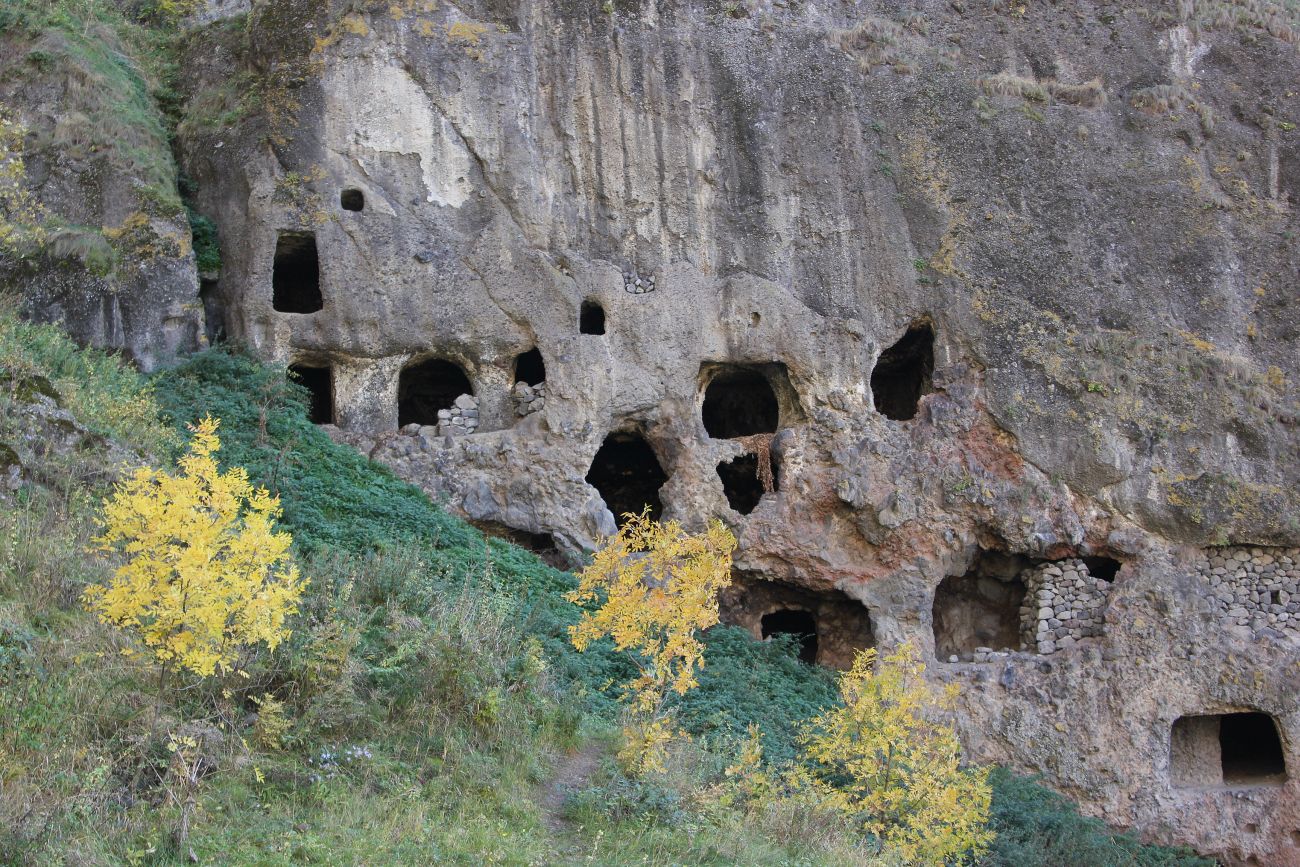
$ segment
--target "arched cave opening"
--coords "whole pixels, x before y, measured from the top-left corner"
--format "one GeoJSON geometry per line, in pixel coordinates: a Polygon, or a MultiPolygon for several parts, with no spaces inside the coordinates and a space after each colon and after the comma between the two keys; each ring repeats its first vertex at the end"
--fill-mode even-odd
{"type": "Polygon", "coordinates": [[[1122,565],[1120,561],[1112,558],[1099,556],[1091,556],[1081,558],[1092,577],[1108,582],[1113,582],[1122,565]]]}
{"type": "Polygon", "coordinates": [[[316,424],[333,424],[335,419],[333,401],[332,369],[328,366],[318,366],[303,364],[295,364],[288,367],[292,378],[309,392],[308,414],[311,421],[316,424]]]}
{"type": "Polygon", "coordinates": [[[324,307],[320,284],[319,260],[315,235],[311,233],[295,232],[282,232],[278,238],[273,263],[272,287],[273,291],[273,309],[280,312],[306,314],[317,312],[324,307]]]}
{"type": "Polygon", "coordinates": [[[1221,714],[1183,716],[1176,720],[1171,731],[1170,775],[1175,786],[1190,788],[1200,787],[1281,785],[1287,778],[1284,755],[1276,721],[1266,713],[1252,711],[1221,714]]]}
{"type": "Polygon", "coordinates": [[[798,640],[800,648],[799,657],[801,661],[811,664],[817,662],[818,650],[818,631],[816,618],[807,611],[799,609],[782,609],[762,616],[761,629],[762,638],[766,639],[774,635],[783,634],[795,635],[798,640]]]}
{"type": "Polygon", "coordinates": [[[779,491],[779,468],[776,457],[768,449],[764,455],[743,454],[717,465],[717,473],[723,485],[724,494],[730,507],[741,515],[748,515],[756,508],[765,493],[779,491]],[[769,476],[766,486],[763,476],[769,476]]]}
{"type": "Polygon", "coordinates": [[[815,589],[765,577],[756,573],[733,570],[733,583],[719,594],[719,609],[722,622],[744,628],[758,639],[767,636],[779,622],[765,621],[774,612],[793,611],[811,616],[812,630],[807,625],[794,629],[797,634],[816,635],[815,661],[821,665],[848,670],[859,651],[876,646],[870,611],[862,602],[835,588],[815,589]]]}
{"type": "Polygon", "coordinates": [[[530,386],[537,386],[546,380],[545,362],[540,352],[536,347],[517,356],[514,365],[514,383],[523,382],[530,386]]]}
{"type": "Polygon", "coordinates": [[[405,367],[400,373],[398,392],[398,427],[413,423],[421,425],[435,425],[439,423],[437,411],[451,409],[457,397],[464,395],[473,395],[473,388],[466,373],[455,363],[442,359],[431,359],[405,367]]]}
{"type": "Polygon", "coordinates": [[[353,188],[343,189],[340,195],[340,205],[343,210],[358,212],[364,210],[364,195],[361,190],[353,188]]]}
{"type": "Polygon", "coordinates": [[[650,446],[641,435],[631,432],[616,432],[610,434],[597,452],[585,480],[598,491],[620,527],[625,523],[624,514],[638,514],[648,506],[651,518],[657,521],[663,512],[659,491],[668,478],[650,446]]]}
{"type": "Polygon", "coordinates": [[[882,352],[871,374],[870,385],[876,410],[891,420],[905,421],[915,417],[920,397],[931,392],[934,361],[933,347],[934,335],[932,326],[927,322],[911,326],[897,343],[882,352]]]}
{"type": "Polygon", "coordinates": [[[935,592],[932,615],[936,654],[941,661],[954,657],[968,659],[981,647],[997,650],[1018,650],[1021,644],[1021,608],[1025,603],[1027,589],[1019,574],[1031,564],[1026,558],[994,551],[982,551],[970,569],[963,575],[945,577],[935,592]]]}
{"type": "Polygon", "coordinates": [[[751,367],[728,366],[720,369],[708,380],[705,390],[702,412],[703,425],[710,438],[727,439],[777,431],[780,418],[780,406],[775,392],[768,378],[762,371],[751,367]]]}
{"type": "Polygon", "coordinates": [[[579,328],[581,335],[602,335],[606,334],[605,312],[603,308],[598,302],[588,299],[581,304],[579,328]]]}

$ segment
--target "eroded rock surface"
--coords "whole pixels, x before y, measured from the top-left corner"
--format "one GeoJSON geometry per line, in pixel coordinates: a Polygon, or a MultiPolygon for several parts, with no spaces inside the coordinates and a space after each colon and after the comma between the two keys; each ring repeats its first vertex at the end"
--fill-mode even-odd
{"type": "MultiPolygon", "coordinates": [[[[959,725],[972,756],[1042,773],[1096,816],[1236,862],[1300,863],[1300,658],[1287,582],[1204,569],[1232,545],[1280,560],[1298,543],[1297,375],[1300,161],[1300,61],[1285,17],[1210,17],[1210,4],[922,2],[907,16],[884,4],[745,2],[352,2],[261,0],[245,20],[215,24],[195,37],[186,71],[193,105],[251,75],[257,100],[227,129],[184,128],[179,150],[226,252],[219,288],[230,333],[266,358],[326,368],[337,434],[476,521],[547,539],[575,560],[616,526],[607,501],[650,503],[692,528],[718,516],[739,533],[738,570],[810,594],[844,594],[866,608],[873,643],[916,642],[932,660],[932,676],[965,686],[959,725]],[[935,595],[946,578],[967,576],[1013,609],[968,622],[970,635],[1006,637],[950,664],[935,595]],[[1238,714],[1257,712],[1277,725],[1285,771],[1254,777],[1230,772],[1238,714]],[[456,365],[471,385],[475,427],[442,403],[463,393],[444,380],[404,388],[402,371],[434,358],[456,365]],[[766,435],[774,480],[742,478],[737,461],[766,435]],[[1084,581],[1077,558],[1105,558],[1122,566],[1104,589],[1084,581]],[[516,388],[520,359],[538,349],[546,387],[516,388]],[[414,392],[435,417],[400,425],[414,392]]],[[[771,599],[734,617],[758,630],[771,599]]]]}

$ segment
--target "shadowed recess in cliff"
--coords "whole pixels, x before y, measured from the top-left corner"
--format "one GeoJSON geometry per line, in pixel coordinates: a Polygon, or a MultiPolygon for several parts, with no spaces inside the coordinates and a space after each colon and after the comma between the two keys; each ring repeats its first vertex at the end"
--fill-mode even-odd
{"type": "Polygon", "coordinates": [[[815,655],[805,660],[833,668],[848,669],[859,651],[876,645],[869,609],[862,602],[835,588],[811,589],[764,577],[758,573],[735,569],[732,584],[720,594],[720,616],[724,622],[745,628],[756,638],[765,638],[784,631],[780,624],[788,621],[788,612],[799,612],[815,628],[796,630],[794,634],[812,634],[816,636],[815,655]]]}
{"type": "Polygon", "coordinates": [[[314,424],[334,424],[333,389],[332,367],[303,364],[295,364],[288,367],[291,378],[307,389],[310,394],[308,416],[314,424]]]}
{"type": "Polygon", "coordinates": [[[352,188],[342,190],[340,197],[340,205],[343,210],[358,212],[364,210],[364,195],[361,190],[352,188]]]}
{"type": "Polygon", "coordinates": [[[1112,558],[1100,556],[1089,556],[1081,558],[1086,566],[1091,576],[1107,582],[1113,582],[1122,566],[1121,562],[1112,558]]]}
{"type": "Polygon", "coordinates": [[[280,312],[305,314],[317,312],[323,308],[323,298],[320,285],[319,260],[315,235],[311,233],[286,232],[279,235],[273,262],[273,308],[280,312]]]}
{"type": "Polygon", "coordinates": [[[800,423],[806,419],[798,393],[791,382],[789,369],[783,362],[739,363],[727,361],[706,361],[701,364],[698,377],[701,400],[700,408],[702,424],[707,435],[713,439],[734,439],[747,437],[770,436],[780,430],[800,423]]]}
{"type": "Polygon", "coordinates": [[[978,648],[1018,650],[1021,644],[1021,608],[1025,603],[1027,588],[1019,574],[1032,563],[1026,558],[994,551],[981,551],[965,574],[946,577],[935,591],[932,617],[936,656],[943,661],[955,656],[968,659],[978,648]]]}
{"type": "Polygon", "coordinates": [[[934,332],[930,324],[926,322],[911,326],[899,341],[882,352],[871,374],[870,384],[876,409],[888,418],[899,421],[910,420],[916,415],[920,398],[932,391],[933,355],[934,332]]]}
{"type": "Polygon", "coordinates": [[[638,514],[649,506],[651,519],[658,520],[663,510],[659,491],[668,478],[649,444],[638,434],[630,432],[617,432],[609,435],[597,452],[585,480],[599,492],[606,506],[614,515],[617,524],[622,527],[626,513],[638,514]]]}
{"type": "Polygon", "coordinates": [[[514,365],[514,383],[523,382],[530,386],[540,385],[546,378],[545,362],[538,348],[532,348],[516,357],[514,365]]]}
{"type": "Polygon", "coordinates": [[[579,328],[580,333],[586,335],[604,335],[606,331],[605,313],[603,308],[598,302],[591,300],[583,301],[580,311],[579,328]]]}
{"type": "Polygon", "coordinates": [[[817,662],[818,652],[818,632],[816,618],[807,611],[796,609],[782,609],[763,616],[761,623],[762,638],[767,639],[775,635],[788,634],[796,637],[800,647],[799,657],[801,661],[811,664],[817,662]]]}
{"type": "Polygon", "coordinates": [[[1281,785],[1287,778],[1284,756],[1276,722],[1270,715],[1260,712],[1238,712],[1234,713],[1185,716],[1175,721],[1171,730],[1170,751],[1170,771],[1173,784],[1178,787],[1189,788],[1281,785]]]}
{"type": "Polygon", "coordinates": [[[751,453],[743,454],[717,465],[717,473],[722,483],[724,493],[730,507],[739,514],[748,515],[758,506],[764,494],[770,491],[779,491],[779,465],[776,457],[768,448],[762,456],[751,453]],[[764,483],[764,463],[770,461],[769,477],[766,487],[764,483]]]}
{"type": "Polygon", "coordinates": [[[452,407],[457,397],[464,395],[473,395],[473,388],[465,372],[454,363],[443,359],[431,359],[410,365],[403,369],[399,378],[398,399],[398,415],[399,427],[412,423],[423,425],[435,425],[439,423],[438,412],[452,407]]]}

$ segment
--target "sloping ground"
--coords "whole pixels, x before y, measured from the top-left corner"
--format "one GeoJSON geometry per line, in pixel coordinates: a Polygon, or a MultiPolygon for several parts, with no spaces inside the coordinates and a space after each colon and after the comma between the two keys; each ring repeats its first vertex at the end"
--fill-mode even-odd
{"type": "MultiPolygon", "coordinates": [[[[572,580],[519,549],[479,535],[350,450],[335,446],[305,418],[305,396],[278,371],[241,358],[212,352],[158,378],[156,396],[139,376],[108,358],[82,352],[57,332],[0,318],[0,440],[14,453],[0,511],[0,859],[7,863],[102,864],[195,857],[203,863],[682,863],[705,864],[869,863],[870,857],[827,829],[799,832],[702,800],[726,753],[697,749],[665,778],[638,784],[595,758],[607,747],[610,698],[597,689],[627,672],[607,651],[578,657],[562,641],[562,626],[573,618],[556,597],[572,580]],[[156,420],[159,402],[173,424],[211,412],[223,416],[224,458],[280,492],[313,585],[288,646],[248,661],[249,680],[185,684],[158,697],[153,669],[140,657],[123,657],[126,641],[79,610],[79,589],[106,576],[108,565],[85,554],[94,509],[119,460],[169,460],[180,439],[156,420]],[[170,849],[169,836],[184,796],[163,736],[188,733],[201,747],[200,809],[185,850],[170,849]],[[50,421],[38,449],[30,436],[33,414],[50,421]]],[[[685,716],[699,732],[725,732],[755,718],[772,734],[771,750],[788,749],[790,722],[830,700],[829,676],[796,662],[790,642],[755,643],[734,630],[721,630],[710,642],[706,679],[685,716]]],[[[1064,853],[1091,845],[1095,864],[1169,864],[1193,862],[1109,835],[1033,787],[1008,777],[999,782],[998,822],[1007,846],[988,863],[1060,863],[1064,853]]]]}

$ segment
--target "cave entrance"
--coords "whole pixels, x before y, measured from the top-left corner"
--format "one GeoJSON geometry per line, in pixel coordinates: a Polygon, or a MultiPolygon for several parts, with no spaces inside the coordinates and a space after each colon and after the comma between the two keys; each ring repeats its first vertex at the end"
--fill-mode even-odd
{"type": "Polygon", "coordinates": [[[316,239],[314,233],[284,232],[279,235],[274,257],[272,282],[273,294],[273,309],[280,312],[305,314],[317,312],[323,308],[323,299],[320,286],[320,273],[316,239]]]}
{"type": "Polygon", "coordinates": [[[818,650],[818,634],[816,618],[808,611],[797,609],[783,609],[764,615],[761,620],[761,633],[764,640],[774,635],[787,634],[797,637],[800,649],[799,656],[801,661],[811,664],[817,662],[818,650]]]}
{"type": "Polygon", "coordinates": [[[747,453],[717,465],[717,473],[723,485],[723,490],[730,507],[739,514],[748,515],[757,507],[764,493],[779,491],[779,468],[775,456],[770,452],[770,444],[763,455],[747,453]]]}
{"type": "Polygon", "coordinates": [[[341,191],[340,198],[340,204],[342,209],[349,211],[358,212],[364,210],[364,194],[360,189],[350,188],[341,191]]]}
{"type": "Polygon", "coordinates": [[[217,279],[201,278],[199,296],[204,312],[205,332],[210,346],[215,346],[223,342],[225,338],[224,307],[221,297],[217,279]]]}
{"type": "Polygon", "coordinates": [[[1021,607],[1025,604],[1027,588],[1019,576],[1030,564],[1027,558],[990,551],[982,551],[970,569],[963,575],[946,577],[935,592],[932,618],[937,658],[948,661],[953,656],[969,660],[979,647],[994,650],[1018,650],[1021,644],[1021,607]]]}
{"type": "Polygon", "coordinates": [[[597,302],[593,300],[586,300],[581,304],[579,325],[581,334],[588,335],[602,335],[606,334],[605,313],[603,307],[597,302]]]}
{"type": "Polygon", "coordinates": [[[888,418],[900,421],[909,420],[915,417],[921,396],[932,391],[934,328],[928,323],[914,324],[897,343],[882,352],[871,374],[870,385],[876,410],[888,418]]]}
{"type": "Polygon", "coordinates": [[[473,395],[473,389],[467,374],[455,363],[441,359],[431,359],[405,367],[400,373],[398,392],[398,427],[413,423],[421,425],[435,425],[439,424],[438,411],[451,409],[456,399],[462,395],[473,395]]]}
{"type": "Polygon", "coordinates": [[[1081,557],[1091,576],[1109,583],[1113,583],[1119,570],[1122,566],[1121,562],[1112,558],[1099,556],[1081,557]]]}
{"type": "Polygon", "coordinates": [[[760,370],[748,367],[728,366],[720,369],[709,379],[705,389],[702,413],[704,427],[710,438],[727,439],[777,431],[780,418],[780,406],[775,392],[767,376],[760,370]]]}
{"type": "Polygon", "coordinates": [[[801,641],[798,645],[806,661],[840,669],[849,669],[859,651],[876,646],[870,613],[862,602],[835,588],[815,589],[765,577],[757,573],[733,569],[733,583],[719,593],[719,612],[721,621],[745,629],[756,638],[764,638],[775,632],[792,632],[797,635],[815,637],[815,647],[809,648],[801,641]],[[785,615],[792,612],[804,619],[791,625],[785,615]]]}
{"type": "Polygon", "coordinates": [[[308,414],[311,421],[316,424],[334,424],[334,419],[332,369],[328,366],[317,366],[302,364],[295,364],[288,367],[291,377],[300,385],[307,389],[309,393],[308,414]]]}
{"type": "Polygon", "coordinates": [[[1175,721],[1171,731],[1171,779],[1178,787],[1259,786],[1281,785],[1287,779],[1284,756],[1276,722],[1270,715],[1260,712],[1238,712],[1225,714],[1184,716],[1175,721]]]}
{"type": "Polygon", "coordinates": [[[641,435],[631,432],[616,432],[610,434],[597,452],[585,480],[599,492],[607,508],[612,512],[619,527],[625,524],[625,514],[640,514],[648,505],[651,519],[658,520],[663,512],[659,491],[668,478],[650,446],[641,435]]]}
{"type": "Polygon", "coordinates": [[[538,348],[533,348],[517,356],[514,365],[514,383],[523,382],[530,386],[537,386],[546,380],[546,373],[544,360],[538,348]]]}

